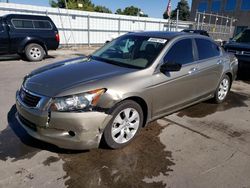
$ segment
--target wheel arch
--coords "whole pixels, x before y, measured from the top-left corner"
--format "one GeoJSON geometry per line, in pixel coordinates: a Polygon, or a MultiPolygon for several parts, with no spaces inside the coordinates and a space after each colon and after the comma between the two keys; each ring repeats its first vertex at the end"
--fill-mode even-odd
{"type": "Polygon", "coordinates": [[[126,98],[121,101],[131,100],[135,102],[140,105],[141,108],[143,112],[143,123],[142,127],[145,127],[148,120],[149,114],[148,104],[146,102],[143,98],[136,96],[133,96],[126,98]]]}
{"type": "Polygon", "coordinates": [[[32,43],[39,44],[44,50],[47,56],[47,50],[48,52],[46,44],[41,40],[38,38],[34,38],[26,37],[22,42],[20,46],[19,45],[18,53],[24,53],[25,51],[26,46],[32,43]]]}
{"type": "Polygon", "coordinates": [[[225,75],[227,75],[229,77],[230,81],[230,88],[231,88],[233,81],[233,74],[230,72],[226,72],[225,75]]]}

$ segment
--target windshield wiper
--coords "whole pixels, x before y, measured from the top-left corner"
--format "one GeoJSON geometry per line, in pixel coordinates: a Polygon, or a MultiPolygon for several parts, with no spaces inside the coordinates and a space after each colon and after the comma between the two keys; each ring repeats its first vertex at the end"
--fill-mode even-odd
{"type": "Polygon", "coordinates": [[[104,62],[118,66],[123,67],[137,69],[141,69],[143,68],[139,67],[132,65],[124,63],[123,63],[109,59],[104,58],[96,56],[92,56],[92,59],[104,62]]]}

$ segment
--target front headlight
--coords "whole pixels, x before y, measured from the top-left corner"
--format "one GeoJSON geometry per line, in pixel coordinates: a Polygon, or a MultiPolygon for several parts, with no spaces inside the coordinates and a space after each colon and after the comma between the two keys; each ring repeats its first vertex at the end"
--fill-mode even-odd
{"type": "Polygon", "coordinates": [[[50,106],[50,110],[53,111],[58,111],[62,112],[71,111],[76,111],[83,110],[89,107],[96,106],[97,103],[100,97],[104,92],[105,94],[106,89],[98,89],[96,90],[90,91],[85,93],[73,95],[72,96],[60,97],[53,99],[52,103],[50,106]]]}

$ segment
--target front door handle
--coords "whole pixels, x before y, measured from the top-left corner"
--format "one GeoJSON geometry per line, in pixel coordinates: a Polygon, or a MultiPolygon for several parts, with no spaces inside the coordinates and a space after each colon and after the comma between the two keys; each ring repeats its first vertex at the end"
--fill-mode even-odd
{"type": "Polygon", "coordinates": [[[197,71],[198,71],[198,68],[196,67],[194,67],[190,69],[188,73],[191,74],[192,74],[197,71]]]}
{"type": "Polygon", "coordinates": [[[218,65],[223,63],[223,61],[221,59],[217,61],[217,63],[218,65]]]}

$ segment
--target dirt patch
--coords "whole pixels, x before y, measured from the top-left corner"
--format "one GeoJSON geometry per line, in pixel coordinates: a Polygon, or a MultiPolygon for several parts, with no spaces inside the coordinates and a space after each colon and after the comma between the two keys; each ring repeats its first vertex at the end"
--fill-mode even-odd
{"type": "Polygon", "coordinates": [[[53,163],[56,162],[60,160],[60,158],[52,156],[49,157],[42,163],[46,166],[50,166],[52,162],[53,163]]]}

